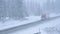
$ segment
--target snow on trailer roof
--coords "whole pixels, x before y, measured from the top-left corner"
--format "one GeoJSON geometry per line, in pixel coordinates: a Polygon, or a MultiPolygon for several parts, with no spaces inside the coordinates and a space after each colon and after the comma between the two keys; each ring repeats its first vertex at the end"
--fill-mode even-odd
{"type": "Polygon", "coordinates": [[[31,17],[25,17],[28,19],[23,21],[16,20],[18,21],[15,20],[7,22],[9,21],[5,22],[7,23],[2,24],[0,23],[1,24],[0,27],[0,31],[1,31],[12,28],[19,26],[25,25],[31,23],[38,21],[41,19],[40,16],[33,16],[31,17]]]}

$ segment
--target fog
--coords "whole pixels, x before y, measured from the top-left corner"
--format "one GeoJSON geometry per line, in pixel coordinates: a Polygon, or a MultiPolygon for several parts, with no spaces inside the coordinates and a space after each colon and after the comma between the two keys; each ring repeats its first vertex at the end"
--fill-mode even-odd
{"type": "Polygon", "coordinates": [[[60,23],[59,23],[60,21],[59,21],[60,20],[60,0],[0,0],[0,32],[1,34],[41,34],[42,33],[42,34],[45,34],[45,31],[48,34],[49,33],[50,34],[50,32],[51,32],[51,34],[53,34],[53,32],[55,33],[58,33],[59,34],[60,31],[59,29],[60,28],[59,25],[60,23]],[[58,25],[58,27],[56,27],[58,25]],[[49,28],[51,28],[50,30],[49,28]],[[53,30],[55,30],[54,32],[53,30]],[[52,29],[53,28],[53,29],[52,29]],[[55,28],[55,29],[54,28],[55,28]],[[40,30],[41,30],[41,31],[40,30]],[[52,31],[52,32],[51,31],[52,31]],[[56,31],[57,31],[57,32],[56,31]],[[59,32],[58,31],[59,31],[59,32]],[[28,32],[28,33],[27,33],[28,32]]]}
{"type": "Polygon", "coordinates": [[[24,17],[32,15],[38,16],[39,15],[43,12],[47,13],[54,12],[59,12],[60,7],[59,6],[59,0],[0,0],[0,16],[9,17],[13,18],[14,17],[19,17],[17,18],[22,17],[24,17]]]}

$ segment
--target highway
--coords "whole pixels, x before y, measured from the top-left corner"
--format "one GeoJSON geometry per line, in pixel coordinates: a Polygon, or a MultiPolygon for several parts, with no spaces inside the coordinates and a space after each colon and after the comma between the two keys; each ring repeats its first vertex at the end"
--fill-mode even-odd
{"type": "Polygon", "coordinates": [[[11,33],[17,34],[13,32],[21,31],[20,32],[22,31],[23,33],[23,31],[32,27],[34,27],[42,24],[47,23],[56,19],[59,19],[60,17],[60,16],[56,17],[43,20],[39,20],[39,21],[28,24],[20,26],[15,27],[10,29],[0,31],[1,34],[13,34],[11,33]]]}

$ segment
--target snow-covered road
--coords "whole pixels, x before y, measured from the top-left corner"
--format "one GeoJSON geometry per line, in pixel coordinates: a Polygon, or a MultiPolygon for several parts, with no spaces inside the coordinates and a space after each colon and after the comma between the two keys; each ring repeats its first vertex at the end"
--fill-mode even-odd
{"type": "Polygon", "coordinates": [[[60,24],[59,21],[60,23],[60,18],[57,18],[57,19],[49,21],[47,21],[42,24],[40,23],[41,24],[37,24],[37,26],[33,26],[23,30],[19,30],[11,33],[9,34],[33,34],[37,32],[39,32],[40,29],[41,34],[48,34],[44,29],[51,27],[55,27],[55,26],[60,24]]]}
{"type": "Polygon", "coordinates": [[[47,34],[45,30],[47,29],[45,28],[52,27],[53,27],[59,24],[60,24],[59,21],[60,23],[60,17],[55,18],[57,17],[53,18],[55,19],[51,19],[44,21],[38,21],[35,23],[28,24],[23,26],[20,26],[17,28],[9,31],[1,32],[1,34],[33,34],[38,32],[41,31],[41,34],[45,34],[46,33],[47,34]]]}
{"type": "MultiPolygon", "coordinates": [[[[56,24],[55,22],[58,22],[57,24],[60,24],[59,23],[58,21],[56,20],[60,20],[60,14],[57,14],[53,13],[55,14],[50,14],[48,19],[42,20],[41,21],[41,16],[34,16],[26,17],[27,20],[19,21],[21,20],[10,20],[5,22],[4,24],[0,23],[0,33],[3,34],[12,34],[12,33],[16,34],[16,33],[20,34],[20,33],[24,34],[25,32],[26,34],[31,33],[30,34],[34,33],[39,32],[39,30],[42,32],[45,32],[42,30],[45,30],[43,29],[47,27],[54,26],[51,24],[56,24]],[[30,32],[30,30],[31,30],[31,31],[30,32]],[[24,33],[23,33],[23,32],[24,32],[24,33]],[[27,32],[28,32],[28,33],[27,33],[27,32]]],[[[43,34],[44,33],[42,33],[42,34],[43,34]]]]}
{"type": "Polygon", "coordinates": [[[49,34],[47,33],[46,33],[44,29],[48,28],[49,27],[53,27],[59,24],[60,24],[59,21],[60,23],[60,18],[55,19],[50,21],[47,21],[42,24],[41,23],[36,25],[36,23],[34,27],[34,25],[30,26],[27,28],[22,30],[18,30],[13,32],[8,33],[11,34],[33,34],[37,32],[39,32],[40,29],[41,33],[42,34],[46,34],[44,33],[49,34]]]}

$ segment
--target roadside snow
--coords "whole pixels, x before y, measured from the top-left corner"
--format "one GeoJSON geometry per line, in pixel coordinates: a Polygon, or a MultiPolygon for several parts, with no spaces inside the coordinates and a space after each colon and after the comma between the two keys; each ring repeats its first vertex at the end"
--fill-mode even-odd
{"type": "MultiPolygon", "coordinates": [[[[59,21],[60,23],[60,18],[50,21],[45,22],[42,24],[35,26],[32,27],[24,30],[18,31],[16,31],[9,34],[18,34],[16,33],[21,34],[32,34],[36,33],[40,31],[41,33],[42,34],[49,34],[46,32],[46,28],[53,27],[59,24],[60,24],[59,21]]],[[[4,23],[5,24],[0,23],[1,25],[0,26],[0,30],[4,30],[7,29],[18,26],[25,25],[30,23],[35,22],[39,20],[41,20],[41,16],[30,16],[25,18],[28,20],[19,21],[21,20],[11,20],[4,23]]],[[[60,14],[57,14],[53,13],[55,14],[50,14],[49,16],[50,18],[60,16],[60,14]]]]}
{"type": "MultiPolygon", "coordinates": [[[[58,19],[52,20],[52,21],[47,21],[47,22],[45,22],[44,23],[36,26],[34,26],[27,29],[22,30],[21,31],[19,30],[19,31],[16,31],[9,34],[34,34],[34,33],[41,32],[41,34],[51,34],[51,33],[49,33],[46,31],[47,30],[47,28],[55,27],[56,26],[57,27],[57,25],[59,25],[60,24],[60,18],[57,18],[58,19]]],[[[58,34],[54,32],[55,34],[58,34]]],[[[51,30],[52,30],[52,29],[51,30]]],[[[53,31],[52,31],[53,32],[53,31]]],[[[53,33],[52,34],[53,34],[53,33]]]]}
{"type": "Polygon", "coordinates": [[[30,17],[26,17],[27,20],[19,21],[21,20],[13,20],[7,21],[4,23],[0,23],[0,30],[3,30],[11,28],[18,26],[24,25],[27,24],[38,21],[41,19],[40,16],[34,16],[30,17]]]}

